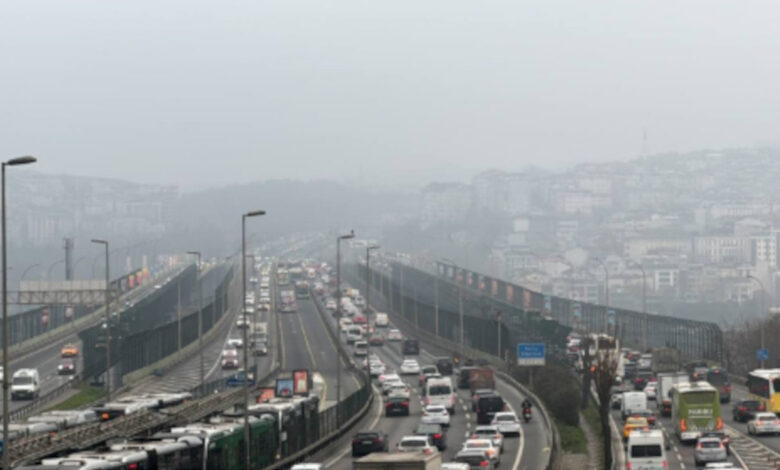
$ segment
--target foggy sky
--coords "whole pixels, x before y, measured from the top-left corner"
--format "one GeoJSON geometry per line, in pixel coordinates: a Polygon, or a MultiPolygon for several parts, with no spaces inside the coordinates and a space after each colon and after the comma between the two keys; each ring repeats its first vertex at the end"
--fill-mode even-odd
{"type": "Polygon", "coordinates": [[[554,168],[581,162],[629,159],[641,154],[643,129],[647,130],[649,152],[776,144],[780,100],[780,45],[776,27],[780,4],[775,1],[532,1],[228,1],[5,1],[0,14],[0,157],[34,153],[41,159],[37,170],[124,178],[146,182],[175,183],[190,188],[281,177],[397,182],[403,179],[444,179],[487,168],[518,169],[530,164],[554,168]]]}

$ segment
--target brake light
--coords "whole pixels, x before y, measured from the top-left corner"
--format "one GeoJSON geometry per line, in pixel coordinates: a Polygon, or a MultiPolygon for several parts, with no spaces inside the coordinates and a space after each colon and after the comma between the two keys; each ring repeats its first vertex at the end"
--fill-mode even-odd
{"type": "Polygon", "coordinates": [[[760,404],[758,408],[759,411],[764,411],[765,409],[763,405],[764,404],[760,404]]]}
{"type": "Polygon", "coordinates": [[[662,464],[663,466],[663,468],[668,468],[668,464],[666,460],[664,460],[662,464]]]}
{"type": "Polygon", "coordinates": [[[426,397],[426,405],[429,405],[430,403],[430,397],[426,397]]]}
{"type": "Polygon", "coordinates": [[[356,439],[353,439],[352,443],[355,444],[356,444],[360,443],[360,439],[354,438],[356,439]]]}
{"type": "MultiPolygon", "coordinates": [[[[744,412],[747,411],[746,407],[742,406],[738,408],[739,413],[740,412],[744,412]]],[[[759,408],[760,410],[760,407],[759,408]]]]}
{"type": "Polygon", "coordinates": [[[433,436],[434,439],[440,439],[442,438],[442,434],[440,433],[435,433],[433,436]]]}
{"type": "Polygon", "coordinates": [[[407,407],[409,406],[409,402],[407,401],[405,401],[401,403],[403,407],[404,406],[407,407]]]}
{"type": "Polygon", "coordinates": [[[702,443],[700,441],[697,445],[697,449],[702,449],[703,447],[702,443]]]}
{"type": "Polygon", "coordinates": [[[481,467],[485,467],[489,466],[489,461],[482,461],[481,463],[480,461],[480,465],[481,467]]]}
{"type": "Polygon", "coordinates": [[[501,437],[501,434],[497,434],[493,437],[497,439],[501,437]]]}
{"type": "Polygon", "coordinates": [[[627,465],[626,469],[627,468],[629,470],[633,467],[632,466],[631,462],[628,462],[627,465]]]}
{"type": "Polygon", "coordinates": [[[717,420],[716,429],[719,430],[723,429],[723,422],[722,418],[719,417],[717,420]]]}
{"type": "Polygon", "coordinates": [[[392,403],[387,403],[385,404],[386,408],[388,408],[392,406],[392,403]]]}
{"type": "Polygon", "coordinates": [[[109,418],[109,414],[107,413],[102,413],[101,417],[103,421],[104,420],[108,420],[109,418]]]}
{"type": "Polygon", "coordinates": [[[131,470],[135,470],[139,467],[138,466],[136,463],[132,463],[128,465],[128,469],[131,470]]]}
{"type": "Polygon", "coordinates": [[[687,431],[687,425],[685,419],[681,419],[680,422],[680,430],[684,432],[685,431],[687,431]]]}

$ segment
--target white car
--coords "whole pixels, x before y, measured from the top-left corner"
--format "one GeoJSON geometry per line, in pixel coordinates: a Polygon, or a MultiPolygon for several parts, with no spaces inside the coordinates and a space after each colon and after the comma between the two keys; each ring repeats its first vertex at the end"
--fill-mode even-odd
{"type": "Polygon", "coordinates": [[[471,435],[470,439],[489,439],[493,442],[494,446],[498,448],[503,453],[503,442],[504,438],[497,426],[493,425],[478,425],[474,430],[471,435]]]}
{"type": "Polygon", "coordinates": [[[335,311],[337,305],[335,300],[331,299],[330,299],[326,301],[325,308],[330,311],[335,311]]]}
{"type": "Polygon", "coordinates": [[[410,390],[408,386],[404,383],[400,382],[394,382],[390,387],[387,394],[389,398],[396,397],[400,397],[408,399],[410,398],[410,390]]]}
{"type": "Polygon", "coordinates": [[[491,425],[497,426],[500,432],[505,435],[510,434],[515,434],[519,435],[521,431],[521,424],[514,412],[497,412],[492,420],[491,425]]]}
{"type": "Polygon", "coordinates": [[[424,408],[421,422],[427,424],[439,424],[443,426],[449,426],[450,422],[450,416],[445,406],[437,405],[429,405],[424,408]]]}
{"type": "Polygon", "coordinates": [[[644,387],[644,392],[648,400],[653,401],[651,400],[656,400],[657,388],[657,382],[650,382],[644,387]]]}
{"type": "Polygon", "coordinates": [[[378,381],[380,385],[389,380],[390,381],[400,381],[401,379],[399,375],[393,372],[389,373],[383,374],[378,377],[378,381]]]}
{"type": "Polygon", "coordinates": [[[777,435],[780,431],[780,419],[773,412],[759,412],[754,413],[753,418],[748,422],[747,426],[748,434],[754,435],[763,434],[772,434],[777,435]]]}
{"type": "Polygon", "coordinates": [[[374,362],[369,365],[370,371],[370,375],[373,377],[378,377],[385,373],[386,372],[386,368],[385,364],[376,362],[374,362]]]}
{"type": "Polygon", "coordinates": [[[486,452],[492,462],[494,467],[498,466],[500,463],[500,451],[498,447],[494,446],[492,440],[488,439],[467,439],[463,445],[462,451],[469,450],[482,450],[486,452]]]}
{"type": "Polygon", "coordinates": [[[402,341],[403,337],[402,333],[397,329],[390,329],[387,336],[387,340],[390,341],[402,341]]]}
{"type": "Polygon", "coordinates": [[[404,436],[396,446],[397,452],[403,453],[410,452],[422,452],[428,455],[438,452],[437,451],[436,447],[432,445],[428,437],[429,436],[404,436]]]}
{"type": "Polygon", "coordinates": [[[239,349],[243,347],[243,340],[240,338],[229,338],[227,342],[228,347],[239,349]]]}
{"type": "Polygon", "coordinates": [[[384,395],[387,395],[392,387],[396,385],[401,384],[403,385],[405,383],[399,378],[397,379],[389,379],[384,381],[381,385],[383,392],[384,395]]]}
{"type": "Polygon", "coordinates": [[[420,367],[418,362],[414,359],[406,359],[401,363],[400,370],[401,374],[406,375],[416,375],[420,373],[420,367]]]}
{"type": "Polygon", "coordinates": [[[353,326],[353,323],[351,319],[347,318],[341,318],[339,322],[340,324],[340,329],[341,333],[347,333],[349,329],[353,326]]]}

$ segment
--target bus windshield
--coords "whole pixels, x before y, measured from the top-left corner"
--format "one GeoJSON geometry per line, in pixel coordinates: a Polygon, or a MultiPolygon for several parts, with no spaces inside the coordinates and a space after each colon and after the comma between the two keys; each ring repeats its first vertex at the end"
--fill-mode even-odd
{"type": "Polygon", "coordinates": [[[716,392],[712,391],[696,391],[694,392],[687,392],[682,395],[682,399],[686,404],[691,405],[696,405],[711,404],[716,401],[716,392]]]}

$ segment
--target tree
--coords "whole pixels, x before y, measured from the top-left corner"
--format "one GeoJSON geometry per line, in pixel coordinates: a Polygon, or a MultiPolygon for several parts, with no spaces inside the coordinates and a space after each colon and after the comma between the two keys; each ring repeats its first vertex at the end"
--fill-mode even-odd
{"type": "Polygon", "coordinates": [[[597,395],[599,402],[599,408],[598,408],[603,439],[603,444],[605,463],[605,469],[611,468],[612,462],[612,451],[611,446],[612,440],[611,429],[609,421],[611,390],[615,382],[618,364],[618,356],[620,353],[616,348],[613,340],[613,349],[599,349],[594,363],[590,368],[597,395]]]}

